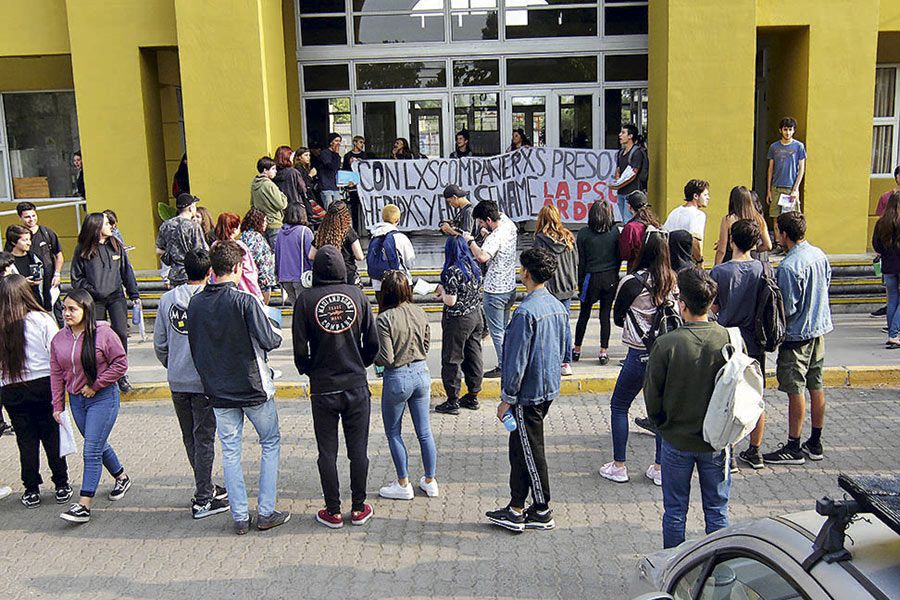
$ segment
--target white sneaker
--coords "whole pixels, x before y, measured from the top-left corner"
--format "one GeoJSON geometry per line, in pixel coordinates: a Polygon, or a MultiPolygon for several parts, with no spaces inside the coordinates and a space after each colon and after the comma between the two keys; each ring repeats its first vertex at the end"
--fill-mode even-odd
{"type": "Polygon", "coordinates": [[[627,472],[627,467],[623,466],[621,467],[617,467],[614,462],[610,462],[602,466],[599,472],[601,476],[609,480],[620,483],[630,481],[627,472]]]}
{"type": "Polygon", "coordinates": [[[439,497],[439,491],[438,484],[435,478],[430,483],[426,482],[426,478],[423,476],[419,482],[419,488],[425,492],[428,497],[439,497]]]}
{"type": "Polygon", "coordinates": [[[12,493],[12,491],[11,487],[7,486],[0,486],[0,499],[2,499],[8,496],[12,493]]]}
{"type": "Polygon", "coordinates": [[[564,376],[569,376],[573,374],[573,371],[570,364],[568,363],[563,363],[562,366],[561,371],[561,375],[564,376]]]}
{"type": "Polygon", "coordinates": [[[648,468],[645,474],[647,478],[651,479],[656,486],[661,486],[662,480],[661,469],[657,470],[652,463],[648,468]]]}
{"type": "Polygon", "coordinates": [[[379,489],[379,496],[389,499],[410,500],[414,499],[414,492],[412,486],[408,482],[406,486],[401,486],[397,481],[395,481],[390,484],[379,489]]]}

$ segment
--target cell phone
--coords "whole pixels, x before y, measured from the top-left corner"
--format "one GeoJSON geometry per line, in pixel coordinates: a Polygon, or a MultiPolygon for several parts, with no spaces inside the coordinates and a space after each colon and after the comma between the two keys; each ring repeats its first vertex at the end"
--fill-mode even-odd
{"type": "Polygon", "coordinates": [[[29,270],[31,279],[36,280],[43,280],[43,270],[44,272],[43,264],[37,263],[29,265],[29,270]]]}

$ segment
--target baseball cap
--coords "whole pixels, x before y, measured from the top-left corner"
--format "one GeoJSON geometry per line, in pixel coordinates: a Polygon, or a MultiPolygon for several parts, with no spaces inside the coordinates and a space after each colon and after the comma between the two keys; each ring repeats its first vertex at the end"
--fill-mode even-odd
{"type": "Polygon", "coordinates": [[[187,193],[179,194],[176,200],[176,208],[180,211],[199,201],[197,197],[187,193]]]}
{"type": "Polygon", "coordinates": [[[463,189],[460,186],[453,184],[446,186],[443,192],[443,197],[446,199],[456,196],[457,197],[465,197],[468,195],[468,191],[463,189]]]}

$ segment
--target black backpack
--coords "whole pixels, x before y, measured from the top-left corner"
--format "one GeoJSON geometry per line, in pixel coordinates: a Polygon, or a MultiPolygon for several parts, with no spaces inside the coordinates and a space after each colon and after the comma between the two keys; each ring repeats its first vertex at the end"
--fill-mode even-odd
{"type": "MultiPolygon", "coordinates": [[[[649,329],[645,332],[630,307],[627,313],[631,320],[633,325],[640,336],[646,350],[650,351],[657,338],[683,325],[683,320],[675,304],[670,300],[666,299],[662,304],[657,305],[649,329]]],[[[649,273],[637,276],[652,298],[654,293],[648,283],[649,273]]]]}
{"type": "Polygon", "coordinates": [[[767,352],[772,352],[783,342],[786,330],[786,318],[782,295],[773,270],[769,263],[763,262],[763,272],[756,300],[755,327],[755,335],[762,349],[767,352]]]}

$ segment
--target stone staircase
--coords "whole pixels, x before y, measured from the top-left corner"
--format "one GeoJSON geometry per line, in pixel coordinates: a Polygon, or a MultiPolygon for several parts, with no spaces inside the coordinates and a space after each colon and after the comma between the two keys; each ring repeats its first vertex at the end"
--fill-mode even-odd
{"type": "MultiPolygon", "coordinates": [[[[871,260],[861,256],[848,259],[836,259],[832,262],[833,276],[830,291],[830,303],[834,313],[867,313],[886,303],[885,291],[880,279],[875,276],[871,260]]],[[[155,271],[137,272],[137,277],[146,318],[154,318],[160,297],[166,291],[160,278],[155,271]]],[[[443,307],[431,296],[417,296],[413,300],[425,310],[431,320],[439,321],[443,307]]],[[[413,271],[414,280],[421,278],[434,283],[439,281],[440,269],[417,269],[413,271]]],[[[276,290],[272,295],[270,306],[282,307],[283,315],[292,315],[293,308],[285,304],[280,290],[276,290]]],[[[372,303],[374,309],[375,299],[367,273],[364,268],[360,272],[365,288],[365,293],[372,303]]],[[[576,299],[571,306],[573,316],[578,314],[579,304],[576,299]]],[[[520,298],[524,296],[525,288],[520,282],[516,289],[520,298]]],[[[68,279],[63,279],[63,290],[69,289],[68,279]]]]}

